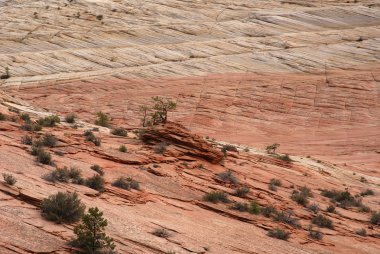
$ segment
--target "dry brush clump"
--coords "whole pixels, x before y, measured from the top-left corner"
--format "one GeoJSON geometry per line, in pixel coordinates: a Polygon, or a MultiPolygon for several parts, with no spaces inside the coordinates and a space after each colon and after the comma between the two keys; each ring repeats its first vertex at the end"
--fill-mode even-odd
{"type": "Polygon", "coordinates": [[[134,189],[138,190],[140,189],[140,185],[137,181],[130,177],[127,178],[123,177],[119,177],[119,178],[115,180],[112,184],[112,186],[127,190],[134,189]]]}
{"type": "Polygon", "coordinates": [[[85,209],[85,205],[81,201],[77,193],[62,192],[58,192],[57,194],[49,196],[49,197],[44,199],[41,204],[42,216],[49,220],[53,221],[57,223],[70,223],[78,221],[82,216],[85,209]]]}
{"type": "Polygon", "coordinates": [[[12,174],[4,173],[2,175],[5,182],[9,185],[14,185],[17,181],[17,180],[12,174]]]}
{"type": "Polygon", "coordinates": [[[226,193],[219,191],[211,191],[213,192],[206,193],[203,198],[204,201],[212,202],[213,203],[218,203],[220,202],[224,203],[228,203],[231,201],[228,199],[228,195],[226,193]]]}

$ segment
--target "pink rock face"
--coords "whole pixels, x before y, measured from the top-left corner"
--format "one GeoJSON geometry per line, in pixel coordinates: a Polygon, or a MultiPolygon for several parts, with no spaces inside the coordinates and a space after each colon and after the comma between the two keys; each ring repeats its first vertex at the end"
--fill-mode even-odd
{"type": "Polygon", "coordinates": [[[380,64],[379,60],[380,20],[380,4],[373,0],[348,1],[334,0],[325,1],[315,0],[266,1],[246,0],[200,1],[196,0],[114,1],[107,0],[63,1],[28,0],[0,1],[0,174],[11,174],[18,180],[12,187],[0,178],[0,254],[27,253],[74,253],[68,242],[74,237],[73,224],[56,224],[42,217],[40,204],[43,199],[60,191],[77,192],[86,207],[99,207],[108,221],[107,234],[114,238],[118,253],[234,254],[239,253],[275,253],[304,254],[308,253],[377,254],[380,248],[380,224],[371,220],[371,212],[380,212],[380,64]],[[151,105],[152,96],[165,96],[177,101],[177,109],[169,114],[170,123],[145,130],[145,144],[137,134],[141,126],[140,105],[151,105]],[[86,186],[67,182],[48,182],[44,176],[57,167],[77,167],[85,179],[97,174],[91,167],[96,164],[104,169],[105,191],[99,192],[86,186]],[[30,145],[24,144],[26,134],[35,140],[52,133],[58,140],[56,146],[44,148],[52,157],[53,165],[44,165],[37,162],[30,145]],[[35,132],[27,131],[22,113],[29,113],[33,124],[40,118],[53,113],[61,116],[61,124],[35,132]],[[109,115],[111,127],[125,127],[129,134],[124,137],[112,135],[110,129],[93,125],[99,110],[109,115]],[[118,177],[134,178],[141,188],[125,190],[112,185],[118,177]],[[322,195],[322,190],[348,191],[345,202],[322,195]],[[276,227],[291,234],[286,242],[267,235],[276,227]],[[94,135],[102,141],[100,146],[85,140],[84,131],[95,128],[94,135]],[[319,214],[331,220],[332,228],[323,227],[312,220],[319,214]],[[213,192],[223,192],[230,202],[210,202],[213,192]],[[69,112],[78,115],[76,124],[65,123],[64,118],[69,112]],[[268,154],[264,148],[274,143],[280,144],[276,154],[268,154]],[[163,141],[170,143],[164,152],[157,153],[154,146],[163,141]],[[153,232],[163,228],[170,234],[167,238],[158,237],[153,232]],[[271,207],[277,211],[267,216],[259,212],[271,207]],[[320,239],[309,236],[313,229],[322,234],[320,239]],[[299,197],[300,193],[310,191],[312,195],[299,197]],[[126,152],[118,151],[121,144],[127,148],[126,152]],[[335,206],[335,212],[327,211],[330,206],[335,206]],[[231,146],[229,151],[221,152],[227,145],[231,146]],[[8,66],[9,76],[4,75],[8,66]]]}

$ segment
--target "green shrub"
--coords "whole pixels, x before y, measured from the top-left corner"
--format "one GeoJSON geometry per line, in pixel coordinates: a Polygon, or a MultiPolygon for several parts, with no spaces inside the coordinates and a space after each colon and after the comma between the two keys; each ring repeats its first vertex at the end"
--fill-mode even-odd
{"type": "Polygon", "coordinates": [[[96,174],[89,178],[87,178],[85,183],[86,185],[87,186],[95,190],[102,191],[104,188],[104,180],[100,175],[96,174]]]}
{"type": "Polygon", "coordinates": [[[323,238],[323,234],[318,230],[315,230],[311,227],[313,226],[310,226],[308,232],[309,230],[309,232],[308,236],[313,239],[320,240],[323,238]]]}
{"type": "Polygon", "coordinates": [[[370,223],[376,225],[380,225],[380,211],[378,212],[372,212],[370,220],[370,223]]]}
{"type": "Polygon", "coordinates": [[[6,116],[2,113],[0,111],[0,121],[5,121],[6,120],[6,116]]]}
{"type": "Polygon", "coordinates": [[[320,208],[318,204],[314,203],[312,204],[310,204],[307,208],[314,213],[318,213],[320,210],[320,208]]]}
{"type": "Polygon", "coordinates": [[[221,150],[225,155],[227,151],[239,152],[238,151],[238,150],[235,146],[230,144],[225,144],[227,145],[223,145],[223,148],[222,146],[221,150]]]}
{"type": "Polygon", "coordinates": [[[261,213],[264,214],[262,215],[269,218],[273,213],[274,215],[278,213],[277,209],[272,205],[270,205],[261,209],[261,213]]]}
{"type": "Polygon", "coordinates": [[[92,166],[91,165],[91,169],[98,173],[98,174],[102,176],[104,175],[104,171],[103,168],[96,164],[92,166]]]}
{"type": "Polygon", "coordinates": [[[284,154],[286,155],[275,155],[276,158],[277,156],[277,158],[286,162],[292,162],[292,160],[288,154],[284,154]]]}
{"type": "Polygon", "coordinates": [[[83,216],[81,224],[74,226],[74,233],[77,237],[70,243],[74,246],[82,249],[84,253],[94,254],[99,253],[104,253],[103,250],[111,254],[115,247],[114,240],[106,235],[105,230],[108,224],[107,220],[103,218],[103,213],[96,207],[94,208],[89,208],[88,213],[83,216]]]}
{"type": "Polygon", "coordinates": [[[31,119],[29,115],[30,114],[24,113],[20,115],[20,118],[26,123],[30,123],[31,121],[31,119]]]}
{"type": "Polygon", "coordinates": [[[167,230],[163,228],[159,228],[161,229],[155,229],[157,230],[153,231],[153,235],[163,238],[167,238],[170,237],[170,232],[167,230]]]}
{"type": "Polygon", "coordinates": [[[318,215],[312,219],[312,223],[319,226],[319,227],[333,229],[333,225],[332,221],[328,218],[322,215],[318,215]]]}
{"type": "Polygon", "coordinates": [[[356,234],[362,236],[367,236],[367,233],[365,229],[363,228],[356,230],[356,234]]]}
{"type": "Polygon", "coordinates": [[[299,190],[303,195],[309,197],[313,197],[313,195],[310,188],[306,186],[302,186],[304,187],[300,187],[299,190]]]}
{"type": "Polygon", "coordinates": [[[41,204],[41,208],[43,216],[47,219],[59,223],[70,223],[78,221],[81,217],[85,209],[85,206],[80,200],[77,193],[62,192],[58,192],[57,194],[49,196],[49,197],[44,199],[41,204]]]}
{"type": "Polygon", "coordinates": [[[50,154],[43,149],[41,148],[39,148],[37,152],[36,157],[38,162],[46,165],[52,165],[52,159],[50,154]]]}
{"type": "Polygon", "coordinates": [[[125,145],[121,145],[119,148],[119,151],[125,153],[127,152],[127,149],[125,145]]]}
{"type": "Polygon", "coordinates": [[[166,152],[167,148],[167,146],[168,146],[166,142],[161,142],[155,146],[154,149],[155,153],[160,154],[164,154],[166,152]]]}
{"type": "Polygon", "coordinates": [[[277,143],[275,143],[271,145],[266,147],[267,154],[268,153],[275,153],[277,148],[281,145],[277,143]]]}
{"type": "Polygon", "coordinates": [[[91,130],[87,130],[84,132],[85,140],[86,141],[91,142],[95,144],[96,146],[100,146],[101,144],[101,139],[96,137],[92,131],[91,130]]]}
{"type": "Polygon", "coordinates": [[[231,207],[231,209],[241,211],[239,212],[244,212],[248,211],[248,205],[245,203],[239,202],[235,202],[231,207]]]}
{"type": "Polygon", "coordinates": [[[14,185],[17,181],[17,179],[11,174],[3,173],[2,175],[5,182],[9,185],[14,185]]]}
{"type": "Polygon", "coordinates": [[[110,126],[109,121],[109,116],[104,113],[100,111],[100,112],[97,113],[97,121],[96,119],[95,124],[101,126],[105,127],[109,127],[110,126]]]}
{"type": "Polygon", "coordinates": [[[128,177],[129,178],[120,177],[112,183],[112,187],[113,186],[124,189],[128,190],[132,188],[138,190],[140,188],[139,183],[132,178],[128,177]]]}
{"type": "Polygon", "coordinates": [[[74,113],[70,113],[65,116],[65,121],[68,123],[75,123],[76,119],[76,115],[74,113]]]}
{"type": "Polygon", "coordinates": [[[374,191],[370,189],[366,189],[365,191],[362,191],[360,195],[363,196],[374,195],[374,191]]]}
{"type": "Polygon", "coordinates": [[[111,132],[111,134],[118,136],[126,137],[128,135],[127,131],[123,128],[121,127],[120,127],[113,129],[111,132]]]}
{"type": "Polygon", "coordinates": [[[242,197],[246,197],[250,190],[248,189],[250,188],[244,187],[240,187],[236,189],[234,193],[235,196],[242,197]]]}
{"type": "Polygon", "coordinates": [[[335,213],[336,212],[335,207],[336,206],[330,205],[326,208],[327,213],[328,212],[331,213],[335,213]]]}
{"type": "Polygon", "coordinates": [[[220,203],[218,202],[227,203],[229,202],[228,195],[226,193],[218,191],[213,191],[209,193],[204,194],[203,200],[214,203],[220,203]]]}
{"type": "Polygon", "coordinates": [[[270,180],[270,184],[275,185],[273,186],[281,187],[282,185],[282,184],[281,180],[273,178],[270,180]]]}
{"type": "Polygon", "coordinates": [[[23,144],[27,145],[31,145],[33,144],[33,140],[32,136],[26,135],[22,137],[21,142],[23,144]]]}
{"type": "Polygon", "coordinates": [[[58,140],[54,135],[50,134],[45,134],[42,139],[42,143],[44,146],[51,147],[55,147],[58,141],[58,140]]]}
{"type": "Polygon", "coordinates": [[[238,180],[230,170],[227,170],[227,171],[220,173],[217,175],[218,179],[222,181],[223,182],[227,183],[236,184],[239,182],[238,180]]]}
{"type": "Polygon", "coordinates": [[[309,201],[308,200],[308,196],[304,195],[304,193],[294,190],[291,196],[291,199],[301,205],[305,206],[307,205],[309,201]]]}
{"type": "Polygon", "coordinates": [[[40,126],[48,127],[52,127],[60,123],[60,119],[59,116],[55,115],[51,115],[43,118],[39,118],[37,122],[40,126]]]}
{"type": "Polygon", "coordinates": [[[20,127],[22,130],[29,131],[37,132],[42,130],[42,126],[38,124],[27,123],[25,124],[20,127]]]}
{"type": "Polygon", "coordinates": [[[357,199],[351,195],[348,191],[325,190],[324,190],[322,190],[321,193],[324,196],[330,198],[331,201],[336,202],[338,203],[339,207],[345,208],[354,206],[355,207],[359,207],[363,205],[361,201],[361,199],[357,199]]]}
{"type": "Polygon", "coordinates": [[[276,212],[274,219],[277,221],[283,222],[290,225],[294,227],[300,227],[298,219],[293,217],[293,213],[290,211],[282,211],[277,213],[276,212]]]}
{"type": "Polygon", "coordinates": [[[285,241],[289,239],[291,233],[283,230],[279,228],[275,228],[277,229],[273,229],[269,230],[267,235],[270,237],[279,239],[284,240],[285,240],[285,241]]]}
{"type": "Polygon", "coordinates": [[[251,201],[249,207],[248,211],[249,213],[257,215],[260,214],[261,210],[261,206],[255,201],[251,201]]]}
{"type": "Polygon", "coordinates": [[[49,173],[43,176],[43,180],[44,179],[51,182],[71,182],[77,184],[83,184],[84,182],[83,178],[81,176],[81,171],[75,167],[71,167],[70,170],[66,167],[62,167],[64,168],[57,168],[49,173]]]}

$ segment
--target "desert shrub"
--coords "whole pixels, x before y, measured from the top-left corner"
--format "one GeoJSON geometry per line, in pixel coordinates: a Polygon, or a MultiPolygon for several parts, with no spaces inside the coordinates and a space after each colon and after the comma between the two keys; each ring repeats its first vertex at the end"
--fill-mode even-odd
{"type": "Polygon", "coordinates": [[[113,186],[124,189],[128,190],[132,188],[138,190],[140,187],[138,182],[132,178],[130,177],[126,178],[124,177],[120,177],[112,183],[112,187],[113,186]]]}
{"type": "Polygon", "coordinates": [[[362,236],[367,236],[367,233],[365,229],[363,228],[356,230],[356,234],[362,236]]]}
{"type": "Polygon", "coordinates": [[[277,191],[277,187],[274,185],[270,183],[268,185],[268,189],[272,191],[277,191]]]}
{"type": "Polygon", "coordinates": [[[36,157],[38,162],[46,165],[50,165],[52,164],[52,160],[51,155],[42,148],[38,148],[37,152],[36,153],[36,157]]]}
{"type": "Polygon", "coordinates": [[[14,185],[17,181],[17,179],[11,174],[3,173],[2,175],[5,182],[9,185],[14,185]]]}
{"type": "Polygon", "coordinates": [[[125,145],[121,145],[119,148],[119,151],[125,153],[127,152],[127,149],[125,145]]]}
{"type": "Polygon", "coordinates": [[[96,16],[97,20],[99,20],[99,21],[103,19],[103,15],[100,14],[96,16]]]}
{"type": "Polygon", "coordinates": [[[166,238],[170,237],[170,232],[167,230],[163,228],[158,229],[154,230],[152,234],[159,237],[164,238],[166,238]]]}
{"type": "Polygon", "coordinates": [[[257,215],[260,214],[261,210],[261,206],[255,201],[251,201],[249,205],[248,211],[249,213],[257,215]]]}
{"type": "Polygon", "coordinates": [[[320,210],[320,208],[318,204],[314,203],[312,204],[310,204],[307,208],[314,213],[318,213],[320,210]]]}
{"type": "Polygon", "coordinates": [[[81,171],[78,169],[72,166],[69,170],[66,166],[62,168],[57,168],[52,171],[49,173],[43,176],[43,180],[44,179],[51,182],[71,182],[77,184],[83,184],[84,182],[83,178],[81,176],[81,171]]]}
{"type": "Polygon", "coordinates": [[[100,112],[97,113],[97,120],[95,120],[95,124],[101,126],[105,127],[109,127],[110,126],[109,121],[109,116],[104,113],[100,111],[100,112]]]}
{"type": "Polygon", "coordinates": [[[277,191],[277,187],[281,186],[282,184],[280,180],[278,179],[272,178],[269,183],[268,185],[268,189],[272,191],[277,191]]]}
{"type": "Polygon", "coordinates": [[[289,239],[291,233],[283,230],[279,228],[275,228],[277,229],[273,229],[269,230],[267,235],[270,237],[279,239],[283,240],[287,241],[285,240],[289,239]]]}
{"type": "Polygon", "coordinates": [[[231,209],[241,211],[239,212],[244,212],[248,211],[248,205],[245,203],[239,202],[235,202],[231,207],[231,209]]]}
{"type": "Polygon", "coordinates": [[[0,121],[5,121],[6,120],[6,116],[2,113],[0,111],[0,121]]]}
{"type": "Polygon", "coordinates": [[[270,205],[268,206],[267,206],[261,209],[261,211],[262,215],[266,217],[270,217],[272,214],[276,214],[278,213],[276,208],[274,206],[270,205]]]}
{"type": "Polygon", "coordinates": [[[28,131],[30,131],[37,132],[42,130],[42,126],[38,124],[27,123],[23,125],[22,124],[20,128],[23,130],[28,131]]]}
{"type": "Polygon", "coordinates": [[[87,130],[84,132],[85,140],[86,141],[91,142],[95,144],[96,146],[100,146],[101,144],[101,139],[96,137],[92,131],[91,130],[87,130]]]}
{"type": "Polygon", "coordinates": [[[100,175],[96,174],[89,178],[87,178],[85,182],[86,186],[87,186],[95,190],[102,191],[104,188],[104,180],[100,175]]]}
{"type": "Polygon", "coordinates": [[[103,168],[96,164],[92,166],[91,165],[91,169],[98,173],[98,174],[102,176],[104,175],[104,171],[103,168]]]}
{"type": "Polygon", "coordinates": [[[168,146],[166,142],[161,142],[155,146],[154,149],[155,153],[160,154],[164,154],[166,152],[167,148],[167,146],[168,146]]]}
{"type": "Polygon", "coordinates": [[[277,148],[281,145],[277,143],[274,143],[274,144],[267,146],[266,149],[267,153],[275,153],[277,148]]]}
{"type": "Polygon", "coordinates": [[[309,197],[313,197],[313,195],[310,188],[306,186],[302,186],[304,187],[300,187],[299,190],[303,195],[309,197]]]}
{"type": "Polygon", "coordinates": [[[309,232],[308,236],[313,239],[320,240],[323,238],[323,234],[318,230],[315,230],[311,227],[313,226],[310,226],[308,232],[309,230],[309,232]]]}
{"type": "Polygon", "coordinates": [[[218,191],[213,191],[209,193],[204,194],[203,200],[214,203],[220,203],[218,202],[227,203],[229,202],[228,195],[226,193],[218,191]]]}
{"type": "Polygon", "coordinates": [[[31,121],[31,119],[29,115],[30,114],[24,113],[23,112],[20,116],[21,119],[26,123],[30,123],[31,121]]]}
{"type": "Polygon", "coordinates": [[[68,123],[75,123],[76,119],[76,115],[74,113],[70,113],[65,116],[65,121],[68,123]]]}
{"type": "Polygon", "coordinates": [[[42,139],[42,143],[44,146],[51,147],[55,147],[58,141],[58,140],[54,135],[50,134],[45,134],[42,139]]]}
{"type": "Polygon", "coordinates": [[[225,144],[227,145],[223,145],[223,147],[221,149],[222,152],[225,153],[228,151],[238,152],[238,148],[237,150],[236,146],[229,144],[225,144]]]}
{"type": "Polygon", "coordinates": [[[78,221],[82,216],[85,209],[85,206],[80,200],[77,193],[62,192],[58,192],[57,194],[49,196],[49,197],[44,199],[41,204],[42,215],[47,219],[59,223],[70,223],[78,221]]]}
{"type": "Polygon", "coordinates": [[[70,243],[74,246],[82,249],[84,253],[94,254],[101,253],[113,253],[115,246],[113,239],[106,235],[105,230],[108,224],[107,220],[103,218],[103,213],[96,207],[92,208],[89,208],[88,212],[82,218],[82,222],[74,227],[74,233],[77,237],[70,243]]]}
{"type": "Polygon", "coordinates": [[[234,176],[233,172],[229,170],[222,172],[217,175],[218,179],[226,183],[236,184],[238,183],[238,179],[234,176]]]}
{"type": "Polygon", "coordinates": [[[324,228],[328,228],[332,229],[333,228],[333,224],[331,220],[323,215],[319,214],[321,215],[318,215],[312,219],[312,223],[319,226],[320,227],[324,228]]]}
{"type": "Polygon", "coordinates": [[[361,175],[360,181],[364,183],[367,183],[368,182],[366,178],[362,176],[361,175]]]}
{"type": "Polygon", "coordinates": [[[336,212],[335,208],[336,210],[335,206],[331,205],[329,205],[326,209],[327,212],[331,213],[335,213],[336,212]]]}
{"type": "Polygon", "coordinates": [[[127,136],[127,132],[124,128],[120,127],[114,129],[112,129],[111,134],[118,136],[122,136],[125,137],[127,136]]]}
{"type": "Polygon", "coordinates": [[[362,204],[361,206],[360,204],[358,211],[361,212],[367,213],[371,212],[371,209],[369,207],[362,204]]]}
{"type": "Polygon", "coordinates": [[[303,193],[299,191],[294,190],[292,193],[291,198],[294,201],[301,205],[305,206],[307,205],[309,201],[308,200],[308,196],[303,193]]]}
{"type": "Polygon", "coordinates": [[[363,196],[374,195],[374,191],[370,189],[366,189],[365,191],[362,191],[360,195],[363,196]]]}
{"type": "Polygon", "coordinates": [[[284,154],[286,155],[279,155],[276,157],[286,162],[292,162],[292,160],[288,154],[284,154]]]}
{"type": "Polygon", "coordinates": [[[345,208],[355,206],[353,207],[358,207],[362,206],[362,204],[361,199],[358,199],[353,196],[347,191],[326,190],[325,190],[322,190],[321,193],[324,196],[330,198],[331,201],[336,202],[338,203],[339,207],[345,208]]]}
{"type": "Polygon", "coordinates": [[[234,193],[235,196],[242,197],[246,197],[250,190],[248,189],[250,188],[244,187],[240,187],[236,189],[234,193]]]}
{"type": "Polygon", "coordinates": [[[271,184],[275,186],[281,187],[282,185],[282,184],[281,180],[273,178],[270,180],[270,184],[271,184]]]}
{"type": "Polygon", "coordinates": [[[276,213],[274,218],[276,221],[283,222],[290,225],[294,227],[299,227],[299,222],[297,218],[293,217],[293,213],[290,211],[281,211],[281,212],[276,213]]]}
{"type": "Polygon", "coordinates": [[[380,225],[380,211],[378,212],[372,212],[370,219],[370,223],[376,225],[380,225]]]}
{"type": "Polygon", "coordinates": [[[26,135],[21,138],[21,143],[27,145],[31,145],[33,144],[33,140],[32,136],[26,135]]]}
{"type": "Polygon", "coordinates": [[[40,125],[46,127],[52,127],[61,122],[59,116],[55,115],[51,115],[43,118],[39,118],[37,122],[40,125]]]}

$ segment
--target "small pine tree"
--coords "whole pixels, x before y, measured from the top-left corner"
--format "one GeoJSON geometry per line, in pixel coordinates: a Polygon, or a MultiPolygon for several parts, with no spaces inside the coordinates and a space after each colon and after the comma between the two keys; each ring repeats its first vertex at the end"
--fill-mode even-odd
{"type": "Polygon", "coordinates": [[[76,236],[72,243],[76,247],[81,248],[85,253],[94,254],[100,251],[110,251],[114,250],[115,246],[112,238],[107,236],[105,232],[105,229],[108,224],[107,220],[103,218],[103,213],[96,207],[92,208],[89,208],[88,213],[82,217],[82,223],[74,227],[74,232],[76,236]]]}

